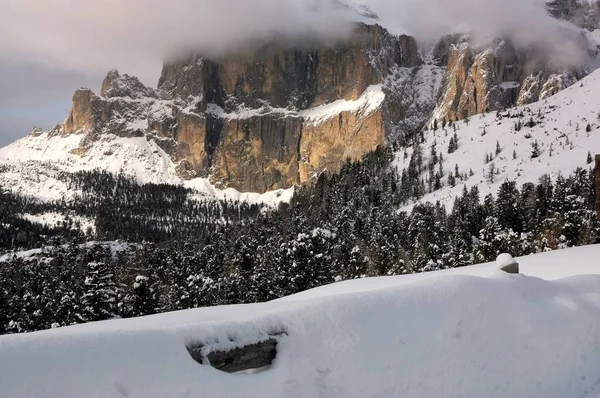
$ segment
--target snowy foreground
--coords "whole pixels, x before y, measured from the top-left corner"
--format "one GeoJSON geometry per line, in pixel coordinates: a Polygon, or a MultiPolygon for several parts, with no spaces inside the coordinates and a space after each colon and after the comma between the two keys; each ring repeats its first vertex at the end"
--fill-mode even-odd
{"type": "Polygon", "coordinates": [[[5,397],[133,397],[262,397],[522,397],[559,398],[600,397],[600,246],[591,246],[520,258],[522,276],[505,274],[492,264],[418,275],[377,278],[339,283],[268,303],[200,309],[130,320],[110,321],[29,334],[0,337],[0,396],[5,397]],[[259,374],[228,374],[193,361],[185,348],[190,341],[203,343],[208,349],[221,350],[266,340],[268,334],[280,333],[277,356],[271,368],[259,374]]]}

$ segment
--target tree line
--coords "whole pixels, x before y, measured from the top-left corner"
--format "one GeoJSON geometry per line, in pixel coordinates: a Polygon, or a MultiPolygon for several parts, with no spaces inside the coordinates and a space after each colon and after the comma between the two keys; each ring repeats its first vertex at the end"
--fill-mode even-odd
{"type": "MultiPolygon", "coordinates": [[[[190,200],[190,192],[180,187],[141,185],[127,177],[95,172],[81,173],[73,177],[74,188],[85,193],[72,203],[36,204],[47,210],[67,210],[96,219],[96,236],[68,237],[55,230],[54,243],[37,254],[28,257],[7,255],[0,269],[0,333],[18,333],[117,317],[130,317],[205,306],[266,301],[337,281],[383,275],[396,275],[445,269],[494,260],[499,253],[508,252],[516,256],[599,242],[600,226],[595,217],[594,170],[577,169],[570,176],[560,176],[554,181],[548,176],[519,187],[514,181],[503,181],[496,195],[481,196],[477,187],[464,184],[462,193],[448,209],[440,203],[415,204],[409,212],[397,210],[414,191],[393,166],[395,151],[380,148],[358,161],[349,161],[337,174],[321,174],[313,184],[298,188],[290,202],[271,209],[241,203],[190,200]],[[92,238],[106,243],[84,243],[92,238]]],[[[13,197],[15,210],[24,211],[28,205],[13,197]]],[[[0,223],[10,224],[9,210],[0,223]]],[[[415,170],[431,167],[415,162],[415,170]]]]}

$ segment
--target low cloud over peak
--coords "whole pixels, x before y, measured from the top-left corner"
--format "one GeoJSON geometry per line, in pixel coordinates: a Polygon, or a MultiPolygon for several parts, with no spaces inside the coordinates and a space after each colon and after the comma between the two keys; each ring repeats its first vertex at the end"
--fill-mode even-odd
{"type": "MultiPolygon", "coordinates": [[[[340,7],[341,0],[98,0],[92,2],[65,0],[10,0],[0,3],[0,13],[3,17],[0,32],[0,58],[13,60],[31,61],[54,67],[89,73],[102,73],[114,67],[137,74],[145,81],[154,79],[161,60],[178,52],[196,50],[207,53],[221,53],[242,47],[256,40],[266,40],[274,36],[294,37],[337,38],[347,33],[352,16],[352,7],[340,7]]],[[[413,35],[420,39],[431,39],[457,29],[471,32],[482,38],[497,35],[512,35],[525,44],[555,40],[558,34],[558,24],[545,12],[545,0],[363,0],[362,4],[381,16],[387,26],[396,31],[413,35]]]]}
{"type": "Polygon", "coordinates": [[[250,44],[282,38],[301,42],[305,40],[335,40],[347,35],[355,19],[364,20],[373,17],[363,6],[381,18],[382,24],[396,34],[403,33],[414,36],[419,40],[432,40],[450,32],[468,32],[477,40],[486,40],[495,36],[509,36],[517,46],[542,45],[559,55],[557,59],[575,59],[581,52],[564,39],[560,23],[547,14],[544,0],[168,0],[104,0],[84,1],[62,0],[2,0],[0,7],[0,86],[21,87],[20,91],[11,90],[0,92],[0,103],[34,103],[39,107],[42,98],[51,98],[53,89],[58,100],[65,102],[65,87],[82,86],[97,80],[96,90],[107,70],[115,68],[137,76],[147,85],[156,86],[163,59],[182,53],[197,52],[220,55],[232,50],[246,49],[250,44]],[[30,71],[45,69],[48,75],[73,76],[73,81],[54,80],[43,85],[43,97],[30,82],[36,81],[30,71]]]}

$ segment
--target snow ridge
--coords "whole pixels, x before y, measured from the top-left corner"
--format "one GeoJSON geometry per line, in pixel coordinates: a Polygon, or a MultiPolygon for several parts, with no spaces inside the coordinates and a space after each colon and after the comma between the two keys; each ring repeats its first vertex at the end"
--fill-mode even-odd
{"type": "Polygon", "coordinates": [[[459,269],[415,275],[358,280],[340,283],[268,303],[196,309],[133,319],[106,321],[27,334],[0,336],[0,384],[5,397],[59,396],[64,398],[109,397],[153,398],[199,396],[280,398],[285,397],[440,397],[489,398],[522,397],[536,398],[593,397],[600,372],[600,271],[594,259],[600,255],[600,246],[591,246],[519,258],[524,275],[509,275],[498,271],[495,263],[459,269]],[[191,342],[204,344],[206,351],[258,343],[268,333],[280,333],[276,358],[271,368],[259,374],[227,374],[192,360],[185,347],[191,342]],[[565,279],[558,279],[548,270],[559,269],[565,279]]]}

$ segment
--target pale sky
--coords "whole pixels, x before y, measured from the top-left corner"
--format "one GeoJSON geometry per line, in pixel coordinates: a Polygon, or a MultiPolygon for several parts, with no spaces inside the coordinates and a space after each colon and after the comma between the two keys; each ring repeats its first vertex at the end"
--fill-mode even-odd
{"type": "MultiPolygon", "coordinates": [[[[106,71],[114,68],[138,77],[147,85],[156,87],[162,60],[181,52],[197,51],[211,55],[218,55],[276,35],[299,39],[310,37],[325,39],[339,38],[347,34],[353,14],[334,5],[344,0],[98,0],[90,1],[58,0],[0,0],[0,147],[28,134],[35,125],[46,129],[64,120],[68,112],[72,95],[80,86],[98,90],[106,71]]],[[[499,34],[514,34],[524,44],[545,43],[557,49],[565,49],[558,39],[558,25],[548,17],[543,8],[544,0],[362,0],[364,4],[380,15],[396,31],[413,35],[420,39],[432,39],[452,30],[469,31],[483,38],[499,34]]]]}

